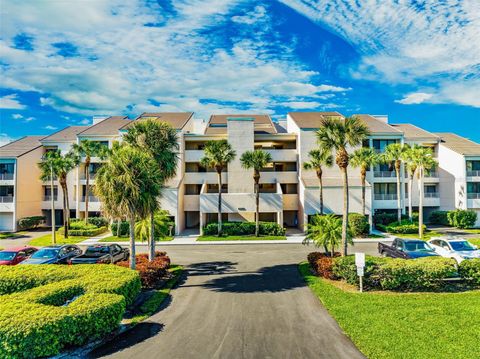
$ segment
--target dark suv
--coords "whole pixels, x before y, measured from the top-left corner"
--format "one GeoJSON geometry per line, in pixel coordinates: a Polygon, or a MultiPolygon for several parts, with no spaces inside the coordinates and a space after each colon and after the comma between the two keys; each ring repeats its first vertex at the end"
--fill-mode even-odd
{"type": "Polygon", "coordinates": [[[67,244],[65,245],[55,245],[44,247],[39,250],[35,253],[28,259],[22,262],[21,264],[66,264],[73,258],[78,256],[82,254],[82,250],[76,245],[67,244]]]}

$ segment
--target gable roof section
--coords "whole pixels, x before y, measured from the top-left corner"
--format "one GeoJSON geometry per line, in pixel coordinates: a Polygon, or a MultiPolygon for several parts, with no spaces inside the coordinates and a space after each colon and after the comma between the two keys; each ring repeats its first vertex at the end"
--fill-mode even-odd
{"type": "Polygon", "coordinates": [[[40,140],[44,138],[44,136],[26,136],[17,140],[5,145],[0,148],[0,157],[17,158],[42,146],[40,140]]]}
{"type": "Polygon", "coordinates": [[[117,135],[119,130],[120,129],[127,124],[131,122],[127,116],[111,116],[89,127],[85,130],[77,134],[80,136],[110,136],[117,135]]]}
{"type": "Polygon", "coordinates": [[[160,121],[165,122],[169,124],[174,128],[178,130],[183,129],[188,122],[193,116],[193,112],[162,112],[158,113],[143,113],[134,120],[128,123],[120,129],[125,130],[132,126],[136,121],[140,121],[148,119],[154,119],[160,121]]]}
{"type": "Polygon", "coordinates": [[[319,128],[322,120],[331,117],[343,119],[343,115],[338,112],[334,111],[335,112],[289,112],[288,114],[293,120],[299,128],[304,129],[315,129],[319,128]]]}
{"type": "Polygon", "coordinates": [[[88,128],[88,126],[69,126],[46,137],[42,139],[42,142],[46,141],[57,142],[69,142],[74,141],[77,139],[77,135],[88,128]]]}
{"type": "Polygon", "coordinates": [[[401,135],[404,133],[398,129],[397,129],[385,122],[378,119],[373,116],[366,114],[355,114],[363,123],[367,125],[371,133],[378,134],[388,134],[401,135]]]}
{"type": "Polygon", "coordinates": [[[391,126],[403,132],[405,138],[412,140],[421,140],[438,141],[441,139],[436,135],[411,124],[392,124],[391,126]]]}
{"type": "Polygon", "coordinates": [[[452,150],[453,151],[462,155],[473,156],[480,156],[480,144],[479,144],[468,139],[460,136],[453,133],[436,133],[441,139],[440,144],[452,150]]]}
{"type": "Polygon", "coordinates": [[[277,129],[269,115],[257,114],[230,114],[228,115],[212,115],[210,118],[205,130],[205,134],[223,134],[227,133],[227,118],[233,117],[234,118],[254,118],[254,129],[255,133],[277,134],[277,129]]]}

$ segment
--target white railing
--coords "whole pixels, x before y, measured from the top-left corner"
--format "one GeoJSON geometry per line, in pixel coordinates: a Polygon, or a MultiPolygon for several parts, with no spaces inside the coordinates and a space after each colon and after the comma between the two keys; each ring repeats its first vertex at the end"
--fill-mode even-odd
{"type": "Polygon", "coordinates": [[[374,171],[374,177],[382,177],[387,178],[396,177],[396,172],[394,171],[374,171]]]}
{"type": "MultiPolygon", "coordinates": [[[[99,198],[95,196],[89,196],[88,199],[89,197],[89,202],[100,202],[99,198]]],[[[86,198],[86,196],[82,196],[81,198],[81,202],[85,202],[86,198]]]]}
{"type": "MultiPolygon", "coordinates": [[[[52,196],[50,195],[44,195],[43,197],[43,201],[50,201],[52,198],[52,196]]],[[[54,201],[57,201],[58,199],[58,195],[54,195],[54,201]]]]}
{"type": "Polygon", "coordinates": [[[14,174],[12,173],[1,173],[0,176],[0,180],[13,180],[14,176],[14,174]]]}
{"type": "Polygon", "coordinates": [[[480,193],[468,193],[467,196],[468,199],[480,199],[480,193]]]}
{"type": "Polygon", "coordinates": [[[0,196],[0,203],[13,203],[14,199],[14,197],[12,196],[0,196]]]}
{"type": "Polygon", "coordinates": [[[397,200],[397,194],[374,194],[374,199],[377,200],[397,200]]]}
{"type": "Polygon", "coordinates": [[[430,178],[437,178],[438,176],[438,172],[436,171],[432,171],[428,172],[425,172],[425,177],[430,178]]]}
{"type": "Polygon", "coordinates": [[[467,176],[470,177],[480,177],[480,170],[468,170],[467,172],[467,176]]]}
{"type": "Polygon", "coordinates": [[[439,193],[437,192],[432,192],[428,193],[424,193],[424,198],[439,198],[439,193]]]}

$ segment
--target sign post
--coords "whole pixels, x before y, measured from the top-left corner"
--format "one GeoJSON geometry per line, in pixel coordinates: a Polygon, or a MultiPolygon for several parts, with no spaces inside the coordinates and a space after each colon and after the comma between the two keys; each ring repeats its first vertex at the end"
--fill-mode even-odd
{"type": "Polygon", "coordinates": [[[355,253],[355,262],[357,269],[357,274],[359,277],[359,284],[360,284],[359,288],[360,292],[363,292],[363,281],[365,262],[365,253],[355,253]]]}

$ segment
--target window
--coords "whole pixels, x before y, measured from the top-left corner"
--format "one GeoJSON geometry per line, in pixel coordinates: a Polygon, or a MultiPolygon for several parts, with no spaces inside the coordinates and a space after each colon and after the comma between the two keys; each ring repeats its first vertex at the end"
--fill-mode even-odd
{"type": "Polygon", "coordinates": [[[396,188],[396,183],[375,183],[374,186],[374,193],[377,194],[395,194],[397,193],[396,188]]]}
{"type": "Polygon", "coordinates": [[[468,182],[467,185],[467,193],[480,193],[480,182],[468,182]]]}
{"type": "Polygon", "coordinates": [[[384,152],[385,148],[389,145],[395,143],[397,143],[397,140],[392,139],[384,140],[375,140],[374,138],[373,143],[373,148],[378,152],[384,152]]]}
{"type": "Polygon", "coordinates": [[[0,163],[0,174],[13,174],[14,172],[14,163],[0,163]]]}

